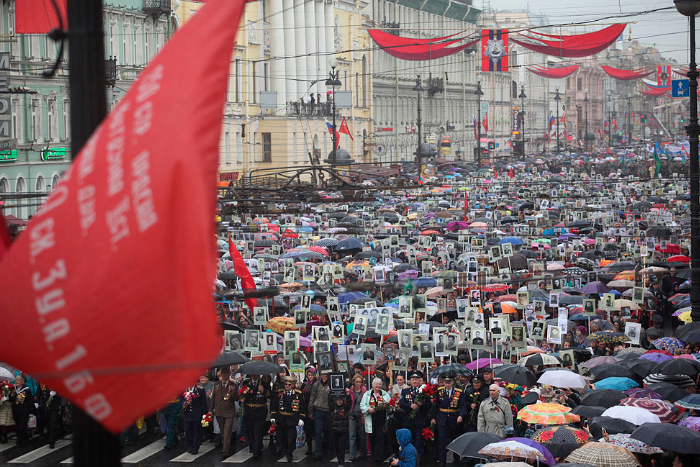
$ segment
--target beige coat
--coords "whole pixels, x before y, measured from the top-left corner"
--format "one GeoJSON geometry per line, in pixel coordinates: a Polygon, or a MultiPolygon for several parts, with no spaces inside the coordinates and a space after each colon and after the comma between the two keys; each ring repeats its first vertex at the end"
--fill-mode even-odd
{"type": "Polygon", "coordinates": [[[503,428],[513,426],[513,416],[510,405],[507,399],[499,396],[495,404],[490,397],[481,402],[479,409],[477,423],[477,428],[479,432],[485,432],[494,434],[504,438],[503,428]]]}

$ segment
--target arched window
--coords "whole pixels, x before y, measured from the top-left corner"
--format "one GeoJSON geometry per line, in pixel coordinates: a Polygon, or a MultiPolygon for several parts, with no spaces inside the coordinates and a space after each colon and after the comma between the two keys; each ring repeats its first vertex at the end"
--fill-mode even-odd
{"type": "Polygon", "coordinates": [[[4,178],[0,178],[0,194],[3,193],[8,193],[9,191],[9,183],[7,179],[7,178],[2,177],[4,178]]]}
{"type": "Polygon", "coordinates": [[[39,175],[36,180],[35,187],[35,192],[37,193],[41,193],[46,191],[46,185],[44,177],[41,175],[39,175]]]}
{"type": "MultiPolygon", "coordinates": [[[[15,192],[17,194],[26,193],[27,189],[26,182],[22,176],[18,176],[16,183],[15,192]]],[[[24,207],[17,208],[17,212],[16,216],[21,219],[27,219],[27,210],[26,206],[24,207]]],[[[17,204],[22,205],[26,204],[29,201],[25,198],[18,197],[15,201],[17,204]]]]}
{"type": "Polygon", "coordinates": [[[51,188],[54,189],[56,188],[60,181],[60,178],[58,174],[57,174],[52,177],[52,181],[51,188]]]}

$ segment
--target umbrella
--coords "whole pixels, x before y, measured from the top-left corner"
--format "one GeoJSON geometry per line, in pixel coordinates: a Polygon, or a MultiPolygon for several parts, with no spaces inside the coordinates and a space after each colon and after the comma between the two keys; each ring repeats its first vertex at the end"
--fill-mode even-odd
{"type": "Polygon", "coordinates": [[[696,432],[700,432],[700,417],[688,417],[679,422],[679,426],[683,426],[691,429],[696,432]]]}
{"type": "Polygon", "coordinates": [[[335,251],[342,251],[353,250],[355,249],[360,250],[364,246],[364,242],[357,238],[352,237],[343,240],[338,243],[335,247],[335,251]]]}
{"type": "Polygon", "coordinates": [[[675,405],[682,408],[689,409],[700,410],[700,394],[691,394],[675,402],[675,405]]]}
{"type": "Polygon", "coordinates": [[[653,237],[665,238],[669,238],[672,236],[672,232],[670,228],[666,226],[660,226],[656,225],[658,226],[653,226],[649,227],[646,231],[646,236],[653,237]]]}
{"type": "Polygon", "coordinates": [[[693,342],[700,341],[700,322],[691,322],[691,323],[678,327],[675,332],[674,336],[683,341],[688,342],[693,342]]]}
{"type": "Polygon", "coordinates": [[[562,362],[559,357],[548,354],[538,353],[522,358],[518,361],[518,365],[525,366],[555,365],[560,365],[562,362]]]}
{"type": "Polygon", "coordinates": [[[670,359],[672,360],[665,361],[657,365],[654,369],[653,373],[660,373],[666,375],[675,375],[677,374],[686,375],[692,378],[696,376],[700,373],[700,363],[694,360],[682,359],[670,359]]]}
{"type": "Polygon", "coordinates": [[[600,342],[613,345],[616,344],[620,344],[628,341],[631,339],[625,334],[620,332],[610,331],[598,331],[590,334],[587,338],[591,341],[594,340],[600,342]]]}
{"type": "Polygon", "coordinates": [[[277,374],[285,370],[279,365],[264,361],[259,360],[246,363],[239,368],[239,373],[244,374],[255,374],[262,375],[273,374],[277,374]]]}
{"type": "Polygon", "coordinates": [[[622,433],[631,433],[635,430],[637,426],[625,420],[603,416],[598,417],[594,417],[591,419],[590,428],[591,433],[594,437],[598,438],[602,436],[602,430],[605,429],[609,434],[622,433]]]}
{"type": "Polygon", "coordinates": [[[672,352],[677,349],[682,349],[684,345],[683,341],[673,337],[663,337],[653,341],[652,344],[655,348],[665,350],[672,352]]]}
{"type": "Polygon", "coordinates": [[[685,398],[688,394],[687,392],[673,384],[663,382],[661,383],[648,384],[648,388],[652,390],[661,396],[665,400],[672,402],[685,398]]]}
{"type": "Polygon", "coordinates": [[[648,446],[648,445],[638,440],[631,438],[629,434],[610,434],[607,442],[626,449],[631,452],[636,453],[649,454],[647,455],[663,453],[663,449],[648,446]]]}
{"type": "Polygon", "coordinates": [[[276,317],[271,319],[266,323],[266,327],[276,333],[280,334],[284,334],[285,331],[290,331],[296,329],[294,325],[294,318],[280,317],[276,317]]]}
{"type": "Polygon", "coordinates": [[[664,362],[668,360],[673,360],[673,356],[662,353],[645,353],[638,358],[654,363],[654,368],[660,363],[664,362]]]}
{"type": "Polygon", "coordinates": [[[508,364],[494,369],[494,376],[513,384],[517,384],[526,387],[530,387],[534,385],[536,381],[536,376],[528,369],[520,365],[508,364]]]}
{"type": "Polygon", "coordinates": [[[571,453],[566,459],[567,462],[575,462],[584,464],[588,464],[594,467],[636,467],[640,465],[636,458],[627,449],[607,443],[589,442],[571,453]]]}
{"type": "Polygon", "coordinates": [[[525,407],[520,410],[517,415],[517,419],[530,424],[553,425],[561,425],[581,420],[579,416],[568,413],[572,410],[570,408],[559,404],[551,403],[537,403],[525,407]]]}
{"type": "Polygon", "coordinates": [[[670,403],[655,399],[647,398],[630,398],[632,397],[621,400],[619,406],[627,406],[641,408],[646,410],[658,416],[662,423],[669,423],[674,422],[678,415],[674,406],[670,403]]]}
{"type": "Polygon", "coordinates": [[[512,441],[518,442],[526,446],[536,449],[545,457],[544,464],[548,465],[552,465],[556,464],[556,461],[550,450],[542,444],[537,441],[528,438],[520,437],[511,437],[513,438],[508,438],[500,442],[501,443],[512,441]]]}
{"type": "Polygon", "coordinates": [[[585,362],[581,363],[581,367],[593,368],[599,365],[604,364],[614,364],[620,362],[621,359],[613,356],[601,356],[599,357],[595,357],[585,362]]]}
{"type": "Polygon", "coordinates": [[[636,407],[622,406],[617,406],[607,409],[602,416],[621,419],[637,425],[641,425],[645,423],[661,423],[659,417],[644,409],[636,407]]]}
{"type": "Polygon", "coordinates": [[[643,382],[648,386],[659,383],[668,383],[676,386],[681,388],[690,387],[694,386],[694,382],[691,378],[686,375],[676,374],[678,375],[665,375],[657,373],[652,374],[644,378],[643,382]]]}
{"type": "Polygon", "coordinates": [[[580,405],[597,406],[608,408],[618,405],[620,401],[626,398],[626,394],[620,391],[611,389],[598,389],[586,393],[581,399],[580,405]]]}
{"type": "Polygon", "coordinates": [[[590,370],[598,380],[604,379],[610,377],[623,377],[632,379],[636,378],[637,375],[630,370],[621,365],[613,364],[603,364],[595,367],[590,370]]]}
{"type": "Polygon", "coordinates": [[[621,377],[609,377],[595,383],[596,389],[615,389],[620,391],[624,391],[639,386],[637,382],[629,378],[621,377]]]}
{"type": "Polygon", "coordinates": [[[607,409],[606,407],[596,406],[579,405],[573,409],[571,413],[578,415],[582,418],[590,419],[594,417],[598,417],[602,415],[603,412],[607,409]]]}
{"type": "Polygon", "coordinates": [[[493,457],[501,459],[516,458],[521,458],[530,460],[545,461],[546,459],[544,455],[537,449],[526,445],[520,442],[509,439],[487,445],[479,451],[479,453],[489,457],[493,457]]]}
{"type": "Polygon", "coordinates": [[[635,398],[643,398],[658,399],[662,401],[663,397],[651,389],[647,388],[633,388],[624,392],[630,397],[635,398]]]}
{"type": "Polygon", "coordinates": [[[0,367],[0,381],[15,381],[15,376],[7,369],[3,367],[0,367]]]}
{"type": "Polygon", "coordinates": [[[500,441],[501,437],[490,433],[480,432],[469,432],[461,435],[451,442],[447,447],[447,449],[462,457],[482,457],[477,453],[486,445],[500,441]]]}
{"type": "Polygon", "coordinates": [[[700,454],[700,434],[686,427],[672,424],[644,424],[636,429],[630,436],[650,446],[660,448],[685,454],[700,454]]]}
{"type": "Polygon", "coordinates": [[[563,458],[570,454],[574,450],[588,441],[589,435],[583,430],[565,426],[554,426],[542,429],[538,431],[532,436],[532,440],[542,444],[556,457],[563,458]]]}
{"type": "Polygon", "coordinates": [[[538,383],[560,388],[582,388],[586,387],[586,382],[582,376],[569,370],[553,370],[544,372],[537,381],[538,383]]]}
{"type": "Polygon", "coordinates": [[[480,368],[484,368],[489,367],[493,364],[501,364],[503,363],[500,359],[479,358],[479,359],[472,361],[465,366],[470,370],[477,370],[480,368]]]}
{"type": "Polygon", "coordinates": [[[423,276],[425,277],[420,277],[413,281],[413,285],[416,287],[420,287],[424,288],[431,287],[435,287],[437,284],[437,280],[431,277],[427,277],[423,276]]]}
{"type": "Polygon", "coordinates": [[[593,294],[608,293],[611,289],[602,282],[600,281],[593,281],[595,282],[590,282],[580,289],[580,292],[584,294],[593,294]]]}
{"type": "Polygon", "coordinates": [[[464,366],[457,363],[452,363],[450,364],[445,364],[441,365],[432,373],[432,377],[445,376],[449,376],[454,377],[462,375],[466,376],[473,375],[472,371],[471,371],[464,366]]]}
{"type": "Polygon", "coordinates": [[[217,358],[212,365],[212,367],[218,367],[227,366],[246,363],[252,360],[239,352],[235,351],[223,351],[217,358]]]}

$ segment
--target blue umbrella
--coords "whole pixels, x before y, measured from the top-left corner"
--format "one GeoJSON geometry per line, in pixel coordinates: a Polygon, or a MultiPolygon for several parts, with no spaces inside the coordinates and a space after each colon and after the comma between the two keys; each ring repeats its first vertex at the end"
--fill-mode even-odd
{"type": "Polygon", "coordinates": [[[525,243],[521,238],[517,237],[504,237],[499,241],[499,245],[506,244],[504,243],[509,243],[515,246],[518,245],[524,245],[525,243]]]}
{"type": "Polygon", "coordinates": [[[623,377],[609,377],[595,383],[596,389],[611,389],[621,391],[625,391],[639,386],[639,384],[633,380],[629,378],[623,377]]]}
{"type": "Polygon", "coordinates": [[[340,294],[338,297],[338,301],[340,304],[347,303],[353,300],[358,299],[366,298],[368,297],[364,294],[360,292],[347,292],[340,294]]]}
{"type": "Polygon", "coordinates": [[[420,277],[413,281],[413,285],[417,287],[435,287],[437,284],[437,280],[431,277],[427,277],[423,276],[425,277],[420,277]]]}
{"type": "MultiPolygon", "coordinates": [[[[317,313],[326,312],[326,308],[322,306],[315,304],[311,304],[310,307],[310,311],[313,312],[317,313]]],[[[293,310],[298,310],[300,307],[300,305],[293,306],[293,310]]]]}

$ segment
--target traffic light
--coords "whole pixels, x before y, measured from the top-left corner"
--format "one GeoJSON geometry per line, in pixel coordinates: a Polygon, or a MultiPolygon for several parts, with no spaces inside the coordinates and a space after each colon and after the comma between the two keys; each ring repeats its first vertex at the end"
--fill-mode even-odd
{"type": "Polygon", "coordinates": [[[491,141],[489,141],[488,144],[488,149],[491,150],[495,149],[496,147],[495,142],[491,141]]]}
{"type": "Polygon", "coordinates": [[[684,116],[682,113],[680,117],[680,122],[683,123],[684,121],[684,116]]]}
{"type": "Polygon", "coordinates": [[[645,115],[641,114],[640,117],[641,122],[647,122],[647,119],[645,115]]]}

